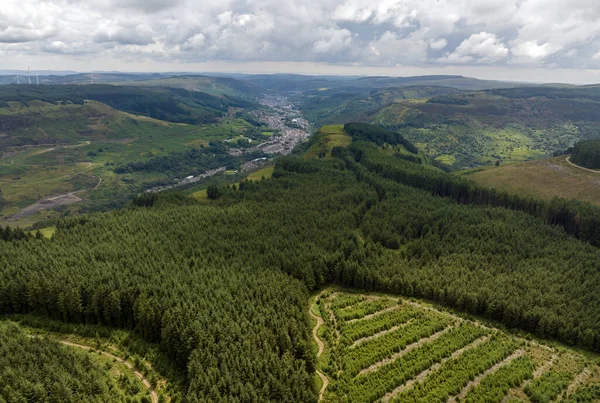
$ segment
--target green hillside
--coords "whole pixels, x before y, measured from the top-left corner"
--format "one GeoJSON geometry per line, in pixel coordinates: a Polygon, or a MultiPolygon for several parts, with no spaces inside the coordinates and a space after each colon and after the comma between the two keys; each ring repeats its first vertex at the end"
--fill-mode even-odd
{"type": "MultiPolygon", "coordinates": [[[[171,122],[192,124],[213,123],[226,114],[230,107],[248,107],[254,105],[249,101],[227,97],[217,97],[206,93],[195,91],[188,91],[182,88],[147,88],[98,84],[98,85],[13,85],[0,87],[0,107],[6,108],[9,102],[15,102],[26,103],[32,101],[41,101],[56,104],[76,104],[81,105],[87,100],[92,100],[104,103],[119,110],[171,122]]],[[[20,121],[8,120],[6,116],[3,120],[2,130],[10,130],[19,125],[20,121]]]]}
{"type": "MultiPolygon", "coordinates": [[[[333,283],[368,291],[377,291],[407,298],[423,298],[510,329],[593,351],[600,351],[598,250],[589,243],[599,245],[600,208],[558,200],[548,202],[482,189],[466,179],[402,159],[386,151],[388,142],[402,139],[401,134],[355,125],[354,130],[344,129],[345,136],[356,136],[346,147],[333,147],[328,158],[287,157],[279,160],[270,179],[243,182],[236,186],[222,186],[208,198],[198,200],[176,191],[138,197],[128,209],[62,219],[51,238],[33,237],[0,241],[0,314],[35,313],[55,320],[127,329],[156,345],[185,376],[185,392],[176,398],[194,401],[317,401],[322,385],[314,375],[317,367],[335,375],[337,368],[354,376],[371,364],[391,358],[405,346],[451,326],[453,321],[431,311],[411,321],[411,335],[393,345],[385,342],[395,333],[353,353],[341,349],[334,359],[342,367],[324,369],[316,358],[308,312],[309,293],[333,283]]],[[[467,381],[525,347],[511,337],[498,336],[467,353],[458,363],[447,362],[431,384],[401,392],[422,401],[459,394],[467,381]]],[[[526,396],[555,395],[554,385],[568,384],[584,368],[561,363],[558,349],[557,369],[522,387],[526,396]]],[[[368,299],[363,302],[350,299],[338,308],[337,321],[348,322],[398,305],[392,298],[368,299]]],[[[486,337],[476,326],[466,326],[440,346],[451,355],[472,337],[486,337]]],[[[343,392],[358,385],[341,373],[327,393],[343,392]]],[[[517,360],[515,370],[516,388],[530,370],[530,364],[517,360]]],[[[436,359],[435,354],[413,367],[436,368],[436,359]]],[[[337,136],[341,127],[322,129],[337,136]]],[[[399,377],[389,380],[397,386],[399,377]]]]}
{"type": "Polygon", "coordinates": [[[231,78],[202,76],[194,75],[192,76],[179,76],[155,78],[151,80],[145,80],[133,82],[128,82],[127,85],[131,85],[147,87],[159,87],[182,88],[188,91],[197,91],[220,97],[224,96],[242,99],[256,99],[259,94],[259,88],[249,83],[231,78]]]}
{"type": "Polygon", "coordinates": [[[303,111],[316,121],[345,123],[354,121],[373,122],[401,132],[405,137],[430,156],[459,169],[505,162],[526,161],[550,156],[557,152],[568,148],[579,141],[595,137],[600,129],[599,112],[600,106],[598,92],[595,87],[558,88],[550,87],[531,87],[474,92],[459,92],[451,88],[417,87],[412,90],[401,88],[377,90],[368,94],[348,93],[333,93],[327,97],[326,92],[320,97],[311,93],[304,94],[303,111]]]}
{"type": "MultiPolygon", "coordinates": [[[[44,198],[78,192],[61,200],[55,205],[64,212],[68,205],[78,201],[77,206],[86,209],[104,209],[122,205],[133,195],[147,188],[170,183],[176,178],[182,178],[196,173],[203,168],[212,169],[227,165],[237,166],[246,159],[228,156],[226,147],[218,145],[223,140],[236,136],[260,137],[260,133],[249,123],[233,114],[194,104],[195,111],[208,111],[210,115],[209,123],[196,125],[165,121],[123,111],[130,108],[138,110],[142,103],[123,104],[121,95],[109,101],[124,110],[119,110],[100,102],[88,100],[76,103],[77,94],[68,94],[61,88],[53,88],[18,90],[11,86],[11,91],[0,91],[0,97],[7,100],[0,108],[0,182],[3,200],[0,215],[7,219],[44,198]],[[160,169],[118,169],[132,163],[139,168],[148,161],[171,156],[170,167],[163,161],[160,169]],[[173,167],[172,156],[196,151],[193,161],[184,166],[177,161],[178,170],[173,167]],[[20,102],[10,100],[18,97],[24,97],[20,102]],[[39,96],[47,101],[33,99],[39,96]],[[72,101],[63,100],[63,95],[72,101]],[[223,158],[213,158],[218,154],[223,158]]],[[[113,88],[104,92],[93,85],[96,95],[112,93],[113,88]]],[[[145,102],[153,102],[152,92],[144,93],[145,102]]],[[[159,97],[155,111],[162,110],[159,97]]],[[[28,219],[16,221],[22,224],[32,223],[28,219]]],[[[181,108],[192,108],[192,104],[182,104],[181,108]]],[[[179,161],[190,161],[183,154],[179,161]]],[[[168,115],[171,120],[184,120],[168,115]]],[[[42,217],[57,217],[54,213],[42,217]]],[[[250,154],[247,158],[258,157],[250,154]]]]}

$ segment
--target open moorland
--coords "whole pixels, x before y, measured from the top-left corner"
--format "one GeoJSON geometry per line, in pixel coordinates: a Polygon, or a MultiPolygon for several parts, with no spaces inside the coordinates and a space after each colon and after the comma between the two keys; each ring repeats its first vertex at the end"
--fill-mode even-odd
{"type": "Polygon", "coordinates": [[[521,195],[549,199],[556,197],[579,200],[600,205],[600,172],[595,172],[581,168],[569,162],[567,156],[560,156],[548,159],[514,164],[507,164],[503,166],[464,172],[466,177],[481,185],[521,195]]]}

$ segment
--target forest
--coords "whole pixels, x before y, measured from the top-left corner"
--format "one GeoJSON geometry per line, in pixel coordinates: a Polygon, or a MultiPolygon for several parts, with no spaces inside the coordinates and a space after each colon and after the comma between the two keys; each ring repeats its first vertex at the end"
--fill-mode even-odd
{"type": "Polygon", "coordinates": [[[122,402],[126,401],[143,403],[151,401],[140,382],[122,373],[115,379],[109,371],[115,372],[115,363],[100,360],[97,356],[84,350],[78,351],[60,344],[54,341],[29,335],[15,323],[7,322],[0,322],[0,403],[23,402],[46,402],[51,403],[74,402],[122,402]]]}
{"type": "MultiPolygon", "coordinates": [[[[105,325],[127,329],[158,345],[187,376],[187,390],[174,400],[234,402],[276,401],[315,402],[318,396],[314,378],[315,356],[306,309],[310,292],[332,283],[358,288],[426,299],[540,336],[600,352],[600,274],[597,269],[598,251],[597,210],[589,206],[558,201],[546,203],[487,190],[423,164],[417,164],[383,153],[374,142],[366,142],[363,129],[349,149],[333,148],[332,157],[312,160],[297,155],[278,160],[272,179],[243,183],[238,187],[222,186],[212,199],[197,201],[177,193],[162,193],[118,211],[61,219],[51,240],[40,237],[14,238],[0,241],[0,314],[35,313],[68,322],[105,325]]],[[[340,321],[392,306],[390,301],[374,303],[365,300],[355,307],[340,308],[340,321]]],[[[442,318],[429,322],[415,318],[415,336],[424,337],[446,323],[442,318]]],[[[490,350],[480,350],[491,360],[500,360],[515,346],[501,340],[490,350]]],[[[375,355],[349,357],[347,363],[377,360],[375,355]]],[[[369,334],[374,329],[356,329],[349,334],[369,334]]]]}
{"type": "Polygon", "coordinates": [[[600,140],[590,140],[578,143],[573,147],[572,152],[570,157],[570,161],[575,164],[589,169],[600,169],[600,140]]]}
{"type": "Polygon", "coordinates": [[[208,147],[195,148],[187,151],[177,152],[173,152],[165,156],[154,157],[146,161],[135,161],[115,167],[114,172],[120,174],[134,172],[154,172],[167,173],[174,177],[182,177],[200,174],[210,170],[222,167],[233,170],[238,170],[243,162],[266,156],[261,152],[255,152],[247,153],[242,156],[234,156],[228,153],[226,147],[221,142],[211,142],[208,147]]]}

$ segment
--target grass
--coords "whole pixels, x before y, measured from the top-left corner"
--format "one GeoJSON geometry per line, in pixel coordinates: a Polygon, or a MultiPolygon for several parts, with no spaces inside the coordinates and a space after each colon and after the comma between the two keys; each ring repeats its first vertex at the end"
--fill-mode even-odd
{"type": "Polygon", "coordinates": [[[42,235],[43,236],[48,239],[52,238],[52,237],[56,231],[56,227],[54,226],[50,227],[48,227],[37,230],[32,231],[30,232],[34,235],[39,231],[42,235]]]}
{"type": "Polygon", "coordinates": [[[258,181],[262,180],[263,176],[266,180],[267,179],[271,178],[275,168],[274,166],[268,166],[252,173],[247,176],[246,179],[250,181],[258,181]]]}
{"type": "Polygon", "coordinates": [[[581,200],[600,205],[600,175],[572,166],[565,161],[566,156],[561,156],[542,160],[523,163],[511,164],[475,171],[468,171],[464,173],[470,179],[481,185],[521,195],[550,199],[558,197],[581,200]]]}

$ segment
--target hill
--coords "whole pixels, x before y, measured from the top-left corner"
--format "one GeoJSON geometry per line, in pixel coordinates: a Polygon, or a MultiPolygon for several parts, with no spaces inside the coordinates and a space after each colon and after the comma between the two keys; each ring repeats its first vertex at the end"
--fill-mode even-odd
{"type": "Polygon", "coordinates": [[[573,148],[572,153],[570,159],[571,162],[579,166],[589,169],[600,169],[600,140],[591,140],[583,142],[577,143],[573,148]]]}
{"type": "Polygon", "coordinates": [[[255,100],[258,96],[260,92],[259,88],[243,81],[231,78],[219,77],[213,77],[197,75],[192,75],[188,76],[178,76],[154,78],[151,80],[142,80],[127,83],[127,85],[131,85],[147,87],[159,87],[182,88],[188,91],[197,91],[220,97],[225,96],[234,98],[255,100]]]}
{"type": "MultiPolygon", "coordinates": [[[[9,315],[33,313],[58,321],[125,329],[153,344],[184,374],[183,394],[177,399],[315,402],[321,388],[315,377],[315,369],[336,375],[325,394],[350,393],[361,385],[347,378],[387,358],[394,370],[405,363],[414,369],[406,377],[389,374],[390,384],[377,383],[387,369],[381,366],[373,384],[362,390],[390,392],[423,368],[433,375],[424,379],[427,386],[399,392],[427,401],[432,396],[458,395],[470,379],[497,367],[500,385],[511,374],[517,374],[516,388],[532,369],[524,360],[528,357],[537,367],[550,357],[525,354],[509,372],[496,365],[521,350],[534,346],[500,334],[443,363],[437,376],[437,361],[494,331],[470,323],[453,330],[454,319],[421,308],[404,332],[389,332],[389,336],[361,342],[354,353],[344,348],[331,355],[339,366],[327,369],[316,359],[307,307],[310,293],[333,283],[362,290],[366,294],[377,290],[398,297],[427,299],[499,326],[593,351],[600,351],[598,249],[600,212],[597,207],[558,200],[547,202],[484,189],[469,181],[387,153],[386,143],[401,140],[401,134],[363,126],[345,127],[344,147],[335,147],[323,158],[288,157],[278,160],[270,179],[240,182],[239,186],[221,186],[209,197],[196,200],[187,193],[174,191],[140,195],[127,209],[62,219],[51,238],[23,236],[0,239],[0,313],[9,315]],[[398,361],[393,357],[408,345],[448,328],[447,335],[423,361],[398,361]]],[[[521,391],[536,396],[560,394],[583,369],[581,359],[566,360],[575,353],[557,351],[556,367],[521,391]]],[[[366,301],[346,300],[347,307],[333,307],[340,324],[398,305],[397,300],[366,297],[366,301]]],[[[339,135],[340,127],[322,129],[324,134],[339,135]]],[[[590,377],[591,393],[598,382],[590,377]]],[[[341,326],[340,335],[350,337],[341,326]]]]}
{"type": "Polygon", "coordinates": [[[502,162],[515,162],[543,158],[570,147],[579,141],[596,137],[600,129],[598,91],[595,87],[558,88],[552,87],[529,87],[470,92],[431,87],[418,87],[412,90],[393,88],[373,91],[367,94],[341,93],[324,94],[319,98],[313,94],[304,94],[302,107],[308,115],[317,121],[345,123],[352,121],[372,122],[399,131],[408,139],[430,156],[457,169],[462,169],[502,162]]]}
{"type": "Polygon", "coordinates": [[[547,159],[522,163],[504,165],[481,170],[468,171],[464,173],[468,178],[481,185],[516,194],[546,199],[557,197],[573,199],[600,205],[600,173],[587,171],[571,164],[566,160],[567,156],[560,156],[547,159]]]}
{"type": "Polygon", "coordinates": [[[275,74],[269,75],[259,74],[255,75],[237,76],[236,78],[252,84],[265,90],[282,92],[301,93],[325,89],[330,90],[367,92],[377,89],[396,87],[425,86],[441,86],[464,90],[479,90],[495,88],[502,88],[519,86],[521,84],[508,82],[481,80],[467,77],[452,75],[442,75],[399,77],[375,76],[362,77],[350,76],[319,76],[288,74],[275,74]]]}
{"type": "MultiPolygon", "coordinates": [[[[123,205],[135,194],[149,188],[173,183],[175,179],[226,166],[236,169],[246,160],[263,156],[252,152],[245,156],[228,155],[228,149],[242,143],[221,143],[225,140],[245,135],[246,141],[260,140],[263,136],[259,128],[243,119],[242,105],[254,105],[245,101],[229,104],[227,100],[202,93],[176,89],[152,89],[100,85],[88,86],[65,86],[5,86],[0,92],[0,185],[3,191],[0,215],[14,223],[31,224],[31,216],[49,208],[57,208],[63,213],[73,209],[104,209],[123,205]],[[141,169],[147,161],[153,161],[155,168],[141,169]],[[136,169],[126,169],[129,163],[136,169]]],[[[43,217],[52,218],[58,214],[48,213],[43,217]]]]}
{"type": "MultiPolygon", "coordinates": [[[[104,103],[119,110],[177,123],[197,124],[202,123],[213,123],[228,112],[229,107],[249,107],[254,105],[246,100],[238,100],[226,97],[216,97],[202,92],[193,92],[178,88],[143,88],[127,86],[99,85],[11,85],[0,88],[0,107],[7,107],[9,102],[18,102],[41,101],[49,103],[60,103],[83,104],[85,100],[92,100],[104,103]]],[[[6,121],[6,116],[1,129],[6,130],[14,130],[12,121],[6,121]]]]}
{"type": "Polygon", "coordinates": [[[458,401],[487,403],[507,401],[542,401],[553,400],[560,396],[567,402],[599,397],[600,366],[593,360],[575,351],[519,338],[489,326],[438,309],[421,301],[402,299],[394,296],[349,292],[334,288],[321,291],[310,311],[324,326],[316,326],[315,339],[325,344],[317,366],[327,380],[322,390],[323,401],[350,401],[355,402],[458,401]]]}

